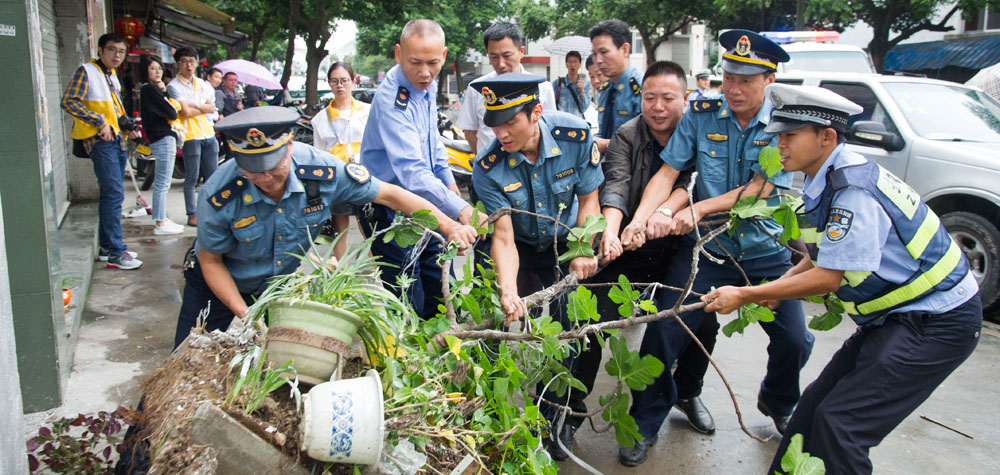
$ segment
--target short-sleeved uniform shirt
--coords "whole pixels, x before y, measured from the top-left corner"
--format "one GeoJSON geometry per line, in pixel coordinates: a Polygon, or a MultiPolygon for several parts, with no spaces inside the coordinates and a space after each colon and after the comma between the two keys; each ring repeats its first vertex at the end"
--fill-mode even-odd
{"type": "Polygon", "coordinates": [[[374,200],[380,189],[380,181],[367,175],[363,167],[354,163],[352,173],[345,171],[345,162],[303,143],[295,143],[284,195],[276,204],[242,175],[234,160],[224,163],[202,187],[198,200],[198,245],[211,253],[223,255],[223,261],[241,293],[252,293],[262,290],[268,278],[293,272],[299,265],[299,259],[288,253],[303,255],[330,215],[331,206],[340,203],[364,204],[374,200]],[[321,205],[309,205],[304,181],[298,177],[302,172],[309,177],[319,177],[321,205]]]}
{"type": "Polygon", "coordinates": [[[626,122],[641,113],[641,89],[642,75],[633,67],[629,65],[615,82],[605,81],[601,86],[598,101],[598,135],[604,138],[610,139],[618,128],[626,122]],[[611,114],[611,128],[609,132],[605,132],[605,122],[607,114],[611,114]]]}
{"type": "MultiPolygon", "coordinates": [[[[167,84],[167,93],[170,98],[195,105],[203,104],[209,101],[216,109],[216,91],[208,82],[194,76],[190,82],[178,75],[167,84]]],[[[183,122],[185,126],[185,140],[197,140],[215,137],[214,122],[218,117],[218,112],[214,111],[208,114],[199,114],[195,116],[183,118],[183,122]]]]}
{"type": "Polygon", "coordinates": [[[436,81],[425,91],[419,90],[410,83],[398,65],[388,71],[385,79],[379,86],[373,99],[361,146],[360,162],[379,180],[397,185],[426,199],[452,219],[457,219],[459,212],[469,205],[463,199],[448,189],[455,181],[448,164],[447,154],[439,138],[436,122],[436,81]]]}
{"type": "MultiPolygon", "coordinates": [[[[912,275],[912,269],[902,264],[914,261],[897,233],[893,232],[893,222],[872,194],[858,188],[846,187],[835,194],[830,209],[853,217],[851,224],[833,241],[826,233],[818,245],[817,266],[822,268],[852,272],[876,272],[881,276],[893,282],[906,282],[912,275]]],[[[940,313],[950,310],[965,302],[978,291],[978,285],[971,271],[958,285],[946,292],[935,292],[920,300],[891,311],[897,313],[916,311],[940,313]]],[[[814,178],[806,177],[802,193],[806,209],[813,209],[821,198],[826,185],[828,170],[831,166],[835,169],[866,163],[866,158],[847,149],[842,143],[828,157],[814,178]]]]}
{"type": "MultiPolygon", "coordinates": [[[[466,90],[455,125],[463,130],[477,130],[477,150],[481,150],[489,144],[495,137],[493,130],[483,122],[486,109],[481,91],[473,88],[470,83],[466,90]]],[[[539,101],[543,108],[543,112],[556,111],[557,107],[554,91],[550,83],[539,83],[539,101]]],[[[498,75],[494,70],[477,79],[482,80],[494,78],[498,75]]],[[[522,66],[520,73],[525,73],[522,66]]]]}
{"type": "MultiPolygon", "coordinates": [[[[724,97],[717,97],[710,100],[693,102],[690,110],[685,113],[660,156],[664,162],[680,172],[694,167],[698,174],[696,184],[697,197],[701,200],[715,197],[744,186],[758,171],[763,175],[758,159],[762,148],[776,146],[778,136],[765,134],[763,130],[769,123],[773,105],[766,99],[755,117],[742,129],[728,107],[724,97]]],[[[717,240],[738,260],[747,260],[777,253],[783,249],[782,245],[773,240],[749,222],[741,222],[731,237],[724,233],[717,240]]],[[[791,186],[792,176],[789,172],[781,171],[766,179],[778,187],[787,189],[791,186]]],[[[782,228],[774,221],[769,219],[758,223],[774,236],[780,235],[782,228]]],[[[705,247],[718,254],[723,254],[714,242],[705,247]]]]}
{"type": "MultiPolygon", "coordinates": [[[[604,178],[600,166],[600,157],[586,121],[570,114],[559,112],[545,112],[539,121],[540,139],[538,161],[533,164],[519,152],[510,153],[503,151],[497,138],[478,154],[473,169],[473,183],[489,214],[504,206],[552,217],[559,215],[560,221],[570,227],[577,225],[577,197],[597,190],[604,178]],[[560,204],[566,208],[559,214],[560,204]]],[[[553,244],[552,234],[556,226],[549,220],[516,213],[511,215],[515,238],[519,242],[533,246],[541,252],[553,244]]],[[[559,227],[557,232],[561,242],[565,238],[566,230],[559,227]]]]}

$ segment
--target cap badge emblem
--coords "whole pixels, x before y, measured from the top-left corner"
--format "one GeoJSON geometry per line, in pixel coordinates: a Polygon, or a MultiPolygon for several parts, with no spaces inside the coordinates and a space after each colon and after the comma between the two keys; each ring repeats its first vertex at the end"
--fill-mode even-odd
{"type": "Polygon", "coordinates": [[[491,105],[496,103],[498,99],[495,93],[488,87],[482,87],[482,93],[484,97],[486,103],[491,105]]]}
{"type": "Polygon", "coordinates": [[[751,49],[751,44],[747,35],[743,35],[738,41],[735,47],[735,51],[738,55],[743,56],[749,56],[751,49]]]}
{"type": "Polygon", "coordinates": [[[246,139],[252,146],[259,147],[263,146],[266,142],[266,136],[259,129],[255,128],[250,128],[246,135],[246,139]]]}

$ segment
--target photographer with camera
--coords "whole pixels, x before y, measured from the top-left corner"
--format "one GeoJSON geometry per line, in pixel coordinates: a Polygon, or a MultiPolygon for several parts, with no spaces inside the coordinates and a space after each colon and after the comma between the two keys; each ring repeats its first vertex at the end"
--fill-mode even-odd
{"type": "Polygon", "coordinates": [[[61,100],[61,107],[74,118],[72,137],[74,141],[73,153],[83,158],[91,158],[99,185],[99,259],[107,262],[108,267],[128,270],[139,268],[142,264],[135,253],[128,251],[122,240],[121,210],[124,197],[123,180],[127,158],[125,140],[127,135],[134,138],[139,137],[138,127],[133,120],[126,116],[120,93],[121,89],[116,69],[125,59],[129,51],[125,37],[110,33],[101,36],[98,41],[98,57],[80,66],[74,74],[61,100]]]}

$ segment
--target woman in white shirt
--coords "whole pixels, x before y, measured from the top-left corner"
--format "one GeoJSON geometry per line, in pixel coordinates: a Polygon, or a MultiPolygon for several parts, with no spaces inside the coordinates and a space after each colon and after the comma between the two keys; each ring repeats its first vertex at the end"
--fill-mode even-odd
{"type": "MultiPolygon", "coordinates": [[[[327,73],[328,81],[335,96],[326,109],[316,114],[312,119],[314,147],[332,154],[345,162],[357,162],[360,157],[361,142],[369,115],[370,105],[354,99],[351,94],[354,83],[354,73],[349,63],[333,62],[327,73]]],[[[335,230],[340,237],[334,249],[334,254],[339,260],[345,254],[347,246],[347,238],[343,235],[350,223],[349,218],[353,213],[350,204],[336,205],[332,210],[335,230]]]]}

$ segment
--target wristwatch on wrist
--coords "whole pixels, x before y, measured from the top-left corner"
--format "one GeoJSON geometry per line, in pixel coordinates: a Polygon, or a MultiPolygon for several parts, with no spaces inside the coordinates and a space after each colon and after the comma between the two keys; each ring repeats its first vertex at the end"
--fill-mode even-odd
{"type": "Polygon", "coordinates": [[[666,207],[660,207],[655,210],[655,212],[658,212],[669,218],[673,218],[673,213],[671,209],[666,207]]]}

